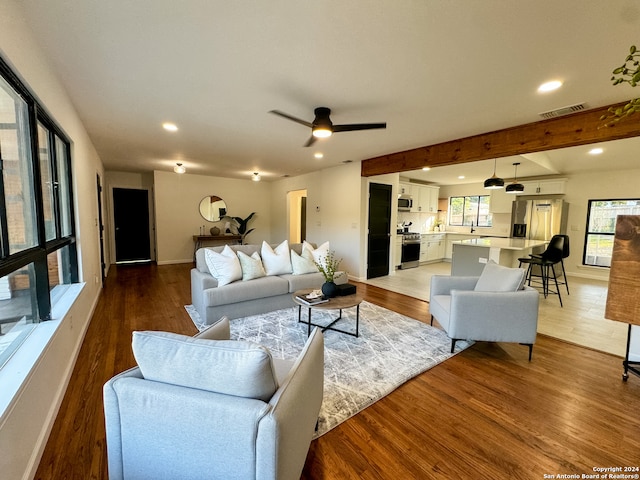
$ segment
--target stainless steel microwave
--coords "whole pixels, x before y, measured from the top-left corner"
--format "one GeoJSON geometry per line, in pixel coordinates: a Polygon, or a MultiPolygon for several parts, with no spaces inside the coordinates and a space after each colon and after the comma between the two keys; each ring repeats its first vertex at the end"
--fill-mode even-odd
{"type": "Polygon", "coordinates": [[[398,198],[398,211],[410,211],[413,205],[413,199],[407,196],[403,196],[398,198]]]}

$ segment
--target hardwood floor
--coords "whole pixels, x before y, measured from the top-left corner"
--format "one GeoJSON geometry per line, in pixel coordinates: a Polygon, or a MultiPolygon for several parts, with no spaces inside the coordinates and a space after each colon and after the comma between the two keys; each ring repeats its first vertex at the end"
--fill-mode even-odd
{"type": "MultiPolygon", "coordinates": [[[[623,383],[621,360],[615,356],[579,347],[540,334],[529,363],[525,346],[510,344],[479,343],[404,384],[397,390],[312,443],[303,474],[303,479],[467,479],[490,478],[541,479],[546,474],[593,474],[593,467],[632,466],[640,465],[640,378],[633,376],[623,383]]],[[[112,376],[134,365],[130,346],[132,330],[153,329],[192,334],[197,331],[182,306],[190,302],[189,265],[112,267],[84,342],[66,394],[36,474],[37,479],[107,479],[101,386],[112,376]]],[[[428,303],[366,284],[356,285],[366,300],[418,319],[428,320],[428,303]]]]}

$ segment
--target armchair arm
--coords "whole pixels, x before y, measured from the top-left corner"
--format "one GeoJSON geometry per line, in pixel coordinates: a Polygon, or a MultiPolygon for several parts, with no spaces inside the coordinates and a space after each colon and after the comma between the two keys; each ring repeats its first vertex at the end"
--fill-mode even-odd
{"type": "Polygon", "coordinates": [[[452,290],[472,290],[474,289],[479,277],[475,276],[459,276],[437,275],[431,276],[430,285],[430,297],[437,295],[450,295],[452,290]]]}
{"type": "Polygon", "coordinates": [[[451,295],[451,313],[448,333],[451,338],[503,342],[515,342],[531,344],[535,343],[537,329],[539,294],[536,290],[530,287],[514,292],[493,292],[453,291],[451,295]]]}
{"type": "Polygon", "coordinates": [[[324,340],[321,332],[317,327],[312,333],[286,379],[269,402],[273,410],[260,422],[257,440],[258,480],[296,480],[300,477],[318,418],[323,396],[324,370],[324,340]]]}

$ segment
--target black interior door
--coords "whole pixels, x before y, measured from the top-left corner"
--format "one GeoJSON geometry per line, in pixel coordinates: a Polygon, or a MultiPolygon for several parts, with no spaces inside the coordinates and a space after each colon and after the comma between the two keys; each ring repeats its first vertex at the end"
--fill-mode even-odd
{"type": "Polygon", "coordinates": [[[150,261],[149,208],[147,190],[120,188],[113,188],[115,235],[116,263],[150,261]]]}
{"type": "Polygon", "coordinates": [[[371,183],[369,187],[369,213],[368,236],[367,278],[373,278],[388,275],[389,271],[389,267],[391,214],[391,185],[371,183]]]}

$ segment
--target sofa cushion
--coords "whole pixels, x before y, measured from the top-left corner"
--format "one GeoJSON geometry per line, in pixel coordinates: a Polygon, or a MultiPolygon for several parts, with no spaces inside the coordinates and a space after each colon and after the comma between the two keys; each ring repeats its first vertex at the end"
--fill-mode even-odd
{"type": "Polygon", "coordinates": [[[288,242],[286,239],[274,249],[264,241],[263,241],[261,249],[261,255],[263,260],[263,264],[267,275],[279,275],[292,273],[292,269],[290,257],[290,251],[288,242]]]}
{"type": "Polygon", "coordinates": [[[267,276],[251,280],[251,283],[245,282],[237,282],[226,285],[222,287],[208,289],[203,292],[204,300],[204,307],[224,305],[262,298],[270,297],[289,293],[289,284],[287,280],[279,276],[267,276]]]}
{"type": "Polygon", "coordinates": [[[242,269],[242,281],[246,281],[266,276],[265,268],[264,270],[261,258],[258,252],[255,252],[250,256],[241,251],[237,251],[237,255],[242,269]]]}
{"type": "Polygon", "coordinates": [[[205,260],[212,276],[218,280],[218,286],[223,286],[238,280],[242,279],[242,269],[238,258],[235,252],[227,245],[226,245],[222,252],[218,253],[210,249],[205,250],[205,260]]]}
{"type": "Polygon", "coordinates": [[[524,283],[526,271],[520,268],[511,268],[499,265],[493,262],[489,262],[485,266],[474,289],[475,291],[494,292],[513,292],[521,289],[524,283]]]}
{"type": "Polygon", "coordinates": [[[311,252],[307,249],[303,249],[301,256],[293,250],[291,250],[291,258],[292,270],[294,275],[299,275],[311,273],[317,273],[318,269],[314,262],[314,259],[311,252]]]}
{"type": "Polygon", "coordinates": [[[242,397],[268,401],[278,388],[275,371],[269,350],[253,342],[226,340],[206,340],[165,332],[146,332],[133,332],[133,352],[137,363],[144,378],[149,380],[242,397]]]}

